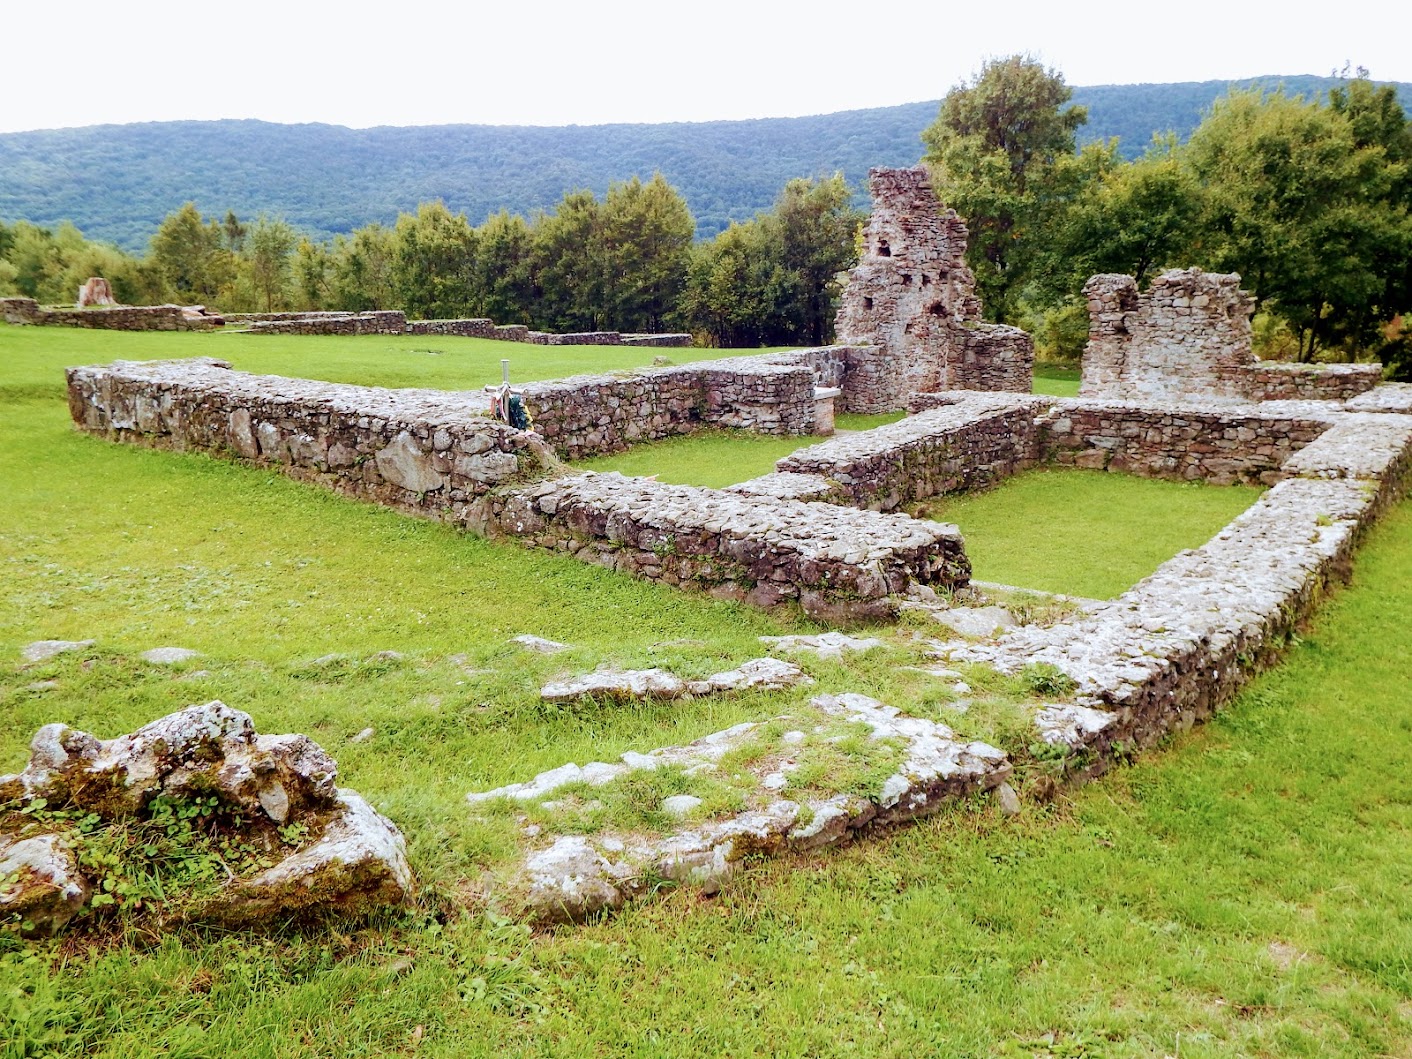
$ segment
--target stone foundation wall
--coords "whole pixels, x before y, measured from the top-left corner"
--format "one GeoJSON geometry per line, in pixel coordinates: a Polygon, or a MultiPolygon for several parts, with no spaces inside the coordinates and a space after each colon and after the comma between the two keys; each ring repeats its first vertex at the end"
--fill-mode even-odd
{"type": "Polygon", "coordinates": [[[1036,447],[1035,413],[1047,405],[1047,399],[955,392],[948,403],[866,432],[841,436],[792,454],[777,462],[778,472],[827,479],[838,502],[886,512],[927,497],[989,486],[1034,463],[1036,447]]]}
{"type": "Polygon", "coordinates": [[[493,321],[487,318],[471,318],[467,319],[425,320],[408,321],[407,332],[413,335],[438,335],[485,338],[492,337],[495,327],[493,321]]]}
{"type": "Polygon", "coordinates": [[[1333,584],[1347,577],[1353,552],[1364,530],[1383,509],[1406,493],[1412,464],[1412,416],[1340,416],[1331,429],[1286,463],[1287,477],[1204,546],[1178,555],[1120,597],[1073,621],[1046,628],[1023,626],[990,643],[951,646],[951,659],[988,662],[1010,673],[1039,662],[1053,665],[1077,683],[1077,704],[1101,712],[1102,723],[1090,724],[1087,751],[1100,770],[1118,746],[1149,745],[1171,731],[1204,719],[1237,693],[1254,674],[1274,660],[1333,584]]]}
{"type": "MultiPolygon", "coordinates": [[[[482,415],[480,394],[357,387],[236,372],[220,361],[198,360],[72,368],[67,372],[71,415],[80,429],[117,440],[234,457],[273,467],[292,477],[417,515],[453,522],[477,533],[506,535],[647,579],[708,590],[718,596],[768,606],[796,602],[820,620],[870,619],[894,615],[898,596],[914,583],[950,587],[966,584],[970,569],[957,528],[822,504],[655,483],[616,475],[564,474],[544,440],[482,415]]],[[[784,377],[812,392],[812,374],[802,367],[772,367],[759,378],[784,377]]],[[[713,369],[695,375],[709,386],[713,369]]]]}
{"type": "Polygon", "coordinates": [[[711,595],[767,607],[797,601],[809,616],[822,621],[885,619],[896,615],[897,600],[913,583],[948,589],[968,583],[970,568],[957,527],[832,506],[664,484],[646,479],[592,473],[563,477],[515,492],[494,514],[492,528],[537,546],[650,580],[708,591],[711,595]]]}
{"type": "Polygon", "coordinates": [[[643,370],[629,375],[580,376],[551,382],[530,383],[516,389],[522,394],[537,431],[565,458],[574,459],[622,450],[636,443],[689,433],[707,426],[743,429],[765,434],[798,435],[810,433],[814,427],[814,373],[805,366],[772,363],[766,356],[643,370]]]}
{"type": "Polygon", "coordinates": [[[1383,369],[1382,364],[1301,364],[1259,361],[1231,373],[1231,383],[1252,400],[1310,400],[1343,401],[1371,391],[1381,381],[1383,369]]]}
{"type": "Polygon", "coordinates": [[[1147,477],[1205,481],[1221,485],[1239,482],[1272,484],[1285,476],[1281,469],[1288,458],[1327,430],[1330,423],[1317,414],[1301,417],[1249,407],[1239,411],[1228,406],[1170,405],[1156,406],[1079,398],[1056,401],[1039,426],[1037,459],[1061,465],[1126,472],[1147,477]]]}
{"type": "Polygon", "coordinates": [[[494,487],[555,472],[558,463],[540,439],[485,416],[479,394],[367,388],[236,372],[216,360],[116,364],[68,369],[70,415],[81,429],[117,440],[231,456],[276,467],[287,475],[404,511],[474,526],[485,522],[482,500],[494,487]]]}
{"type": "Polygon", "coordinates": [[[188,331],[214,329],[223,325],[223,318],[216,316],[204,316],[178,305],[101,307],[68,310],[42,308],[34,300],[26,298],[0,298],[0,311],[7,323],[42,326],[61,326],[128,331],[188,331]]]}
{"type": "Polygon", "coordinates": [[[407,333],[406,315],[400,310],[384,310],[352,314],[303,314],[291,319],[280,319],[255,322],[250,325],[251,332],[265,334],[335,335],[398,334],[407,333]]]}

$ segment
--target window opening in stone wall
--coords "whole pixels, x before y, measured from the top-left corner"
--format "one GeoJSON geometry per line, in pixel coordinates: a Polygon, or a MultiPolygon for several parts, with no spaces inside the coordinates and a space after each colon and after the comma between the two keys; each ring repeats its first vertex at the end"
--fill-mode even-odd
{"type": "Polygon", "coordinates": [[[874,306],[874,301],[872,297],[865,296],[863,299],[863,308],[866,310],[871,310],[874,306]]]}
{"type": "Polygon", "coordinates": [[[891,250],[888,242],[884,240],[879,240],[877,252],[880,257],[891,257],[891,250]]]}

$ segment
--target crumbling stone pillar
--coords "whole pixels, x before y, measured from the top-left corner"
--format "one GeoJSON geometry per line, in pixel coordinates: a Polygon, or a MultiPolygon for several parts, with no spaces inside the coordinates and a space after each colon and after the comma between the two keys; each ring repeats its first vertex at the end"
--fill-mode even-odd
{"type": "Polygon", "coordinates": [[[844,345],[874,347],[879,363],[869,365],[870,385],[875,391],[867,402],[879,409],[904,407],[912,393],[948,389],[1030,391],[1034,348],[1028,335],[1018,329],[982,323],[974,275],[964,262],[968,233],[964,220],[938,201],[925,166],[907,169],[874,168],[868,176],[874,205],[864,236],[865,247],[858,266],[848,275],[836,321],[837,340],[844,345]]]}

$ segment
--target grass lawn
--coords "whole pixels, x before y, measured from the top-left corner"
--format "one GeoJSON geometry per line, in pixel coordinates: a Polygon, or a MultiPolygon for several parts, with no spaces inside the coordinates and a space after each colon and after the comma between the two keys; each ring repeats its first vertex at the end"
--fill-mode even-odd
{"type": "Polygon", "coordinates": [[[1080,368],[1060,365],[1048,362],[1040,362],[1035,365],[1032,389],[1034,393],[1053,396],[1070,397],[1077,395],[1080,378],[1080,368]]]}
{"type": "Polygon", "coordinates": [[[955,523],[962,529],[975,578],[1047,591],[1104,599],[1120,594],[1181,550],[1201,545],[1260,496],[1262,488],[1245,486],[1220,486],[1139,478],[1120,474],[1064,468],[1035,470],[1007,480],[987,492],[928,500],[918,507],[931,519],[955,523]]]}
{"type": "MultiPolygon", "coordinates": [[[[749,866],[717,897],[671,891],[600,923],[535,935],[478,909],[472,895],[498,840],[468,815],[461,796],[559,764],[644,750],[789,709],[805,692],[627,708],[540,706],[535,689],[547,677],[607,662],[703,674],[758,654],[757,635],[808,629],[807,623],[619,578],[573,561],[481,541],[242,466],[109,444],[71,430],[57,379],[63,364],[201,352],[241,336],[157,336],[0,328],[0,772],[21,766],[34,728],[57,719],[108,737],[187,704],[217,697],[253,714],[261,731],[308,731],[338,759],[342,783],[359,789],[403,828],[425,890],[416,908],[372,921],[254,935],[184,930],[129,937],[127,945],[21,944],[0,932],[0,1056],[142,1057],[809,1056],[1359,1057],[1412,1055],[1412,682],[1412,508],[1402,504],[1370,535],[1350,588],[1336,595],[1281,669],[1265,676],[1214,722],[1052,804],[1008,819],[980,800],[851,848],[749,866]],[[13,663],[21,643],[51,637],[98,639],[94,649],[25,669],[13,663]],[[503,642],[520,631],[576,644],[567,656],[523,655],[503,642]],[[204,657],[177,667],[144,666],[134,655],[159,644],[195,647],[204,657]]],[[[1033,529],[1032,548],[1070,589],[1092,569],[1054,536],[1094,487],[1124,491],[1121,476],[1050,475],[1056,494],[995,495],[1033,529]]],[[[806,662],[822,690],[858,690],[909,708],[929,694],[917,673],[914,627],[881,630],[891,646],[844,663],[806,662]]],[[[384,382],[404,361],[364,351],[361,340],[246,338],[281,344],[316,378],[342,356],[352,381],[384,382]]],[[[1125,546],[1157,531],[1137,520],[1125,546]]]]}

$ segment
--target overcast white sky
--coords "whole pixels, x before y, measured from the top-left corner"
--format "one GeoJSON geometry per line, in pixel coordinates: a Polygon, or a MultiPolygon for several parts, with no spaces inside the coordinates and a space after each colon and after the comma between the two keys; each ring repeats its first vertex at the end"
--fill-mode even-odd
{"type": "Polygon", "coordinates": [[[955,4],[937,0],[710,0],[689,4],[644,0],[599,3],[537,0],[312,4],[296,0],[258,0],[217,6],[160,0],[115,0],[66,6],[18,0],[6,6],[0,72],[0,131],[178,119],[257,118],[284,123],[321,122],[352,126],[464,123],[558,125],[790,116],[935,99],[977,70],[985,58],[1028,51],[1061,71],[1070,85],[1236,79],[1263,74],[1327,74],[1347,60],[1368,67],[1375,79],[1412,81],[1412,58],[1404,0],[1342,0],[1168,4],[1150,0],[955,4]]]}

